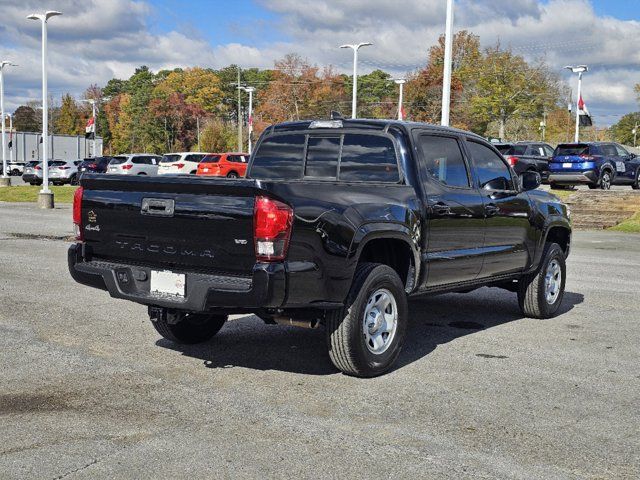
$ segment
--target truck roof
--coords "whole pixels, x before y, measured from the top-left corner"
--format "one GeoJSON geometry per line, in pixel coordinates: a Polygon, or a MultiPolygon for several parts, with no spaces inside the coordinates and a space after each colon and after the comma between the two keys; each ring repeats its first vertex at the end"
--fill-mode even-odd
{"type": "MultiPolygon", "coordinates": [[[[483,137],[474,133],[455,128],[421,122],[415,122],[385,119],[336,119],[342,122],[342,128],[358,128],[376,130],[384,130],[392,126],[397,126],[407,130],[415,128],[427,129],[442,132],[448,132],[473,136],[486,141],[483,137]]],[[[321,119],[319,120],[306,120],[285,122],[273,125],[267,128],[270,133],[279,131],[304,130],[309,129],[312,123],[316,121],[330,121],[332,120],[321,119]]],[[[329,130],[333,127],[326,127],[329,130]]]]}

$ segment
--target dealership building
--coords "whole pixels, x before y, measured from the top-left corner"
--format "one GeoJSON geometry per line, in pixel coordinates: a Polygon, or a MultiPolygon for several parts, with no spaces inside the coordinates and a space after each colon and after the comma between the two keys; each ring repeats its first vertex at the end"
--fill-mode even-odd
{"type": "MultiPolygon", "coordinates": [[[[103,148],[103,139],[97,135],[95,142],[95,156],[93,150],[93,140],[86,139],[84,135],[49,135],[48,139],[49,153],[49,159],[72,160],[76,160],[96,156],[101,156],[103,148]]],[[[38,133],[26,132],[13,132],[13,135],[6,134],[5,139],[7,143],[7,161],[10,162],[22,163],[33,160],[42,160],[43,150],[43,145],[41,141],[42,135],[38,133]]]]}

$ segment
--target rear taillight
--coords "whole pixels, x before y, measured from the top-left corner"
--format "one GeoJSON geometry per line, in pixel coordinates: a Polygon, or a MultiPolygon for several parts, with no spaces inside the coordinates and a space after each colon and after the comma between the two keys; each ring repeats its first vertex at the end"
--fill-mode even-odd
{"type": "Polygon", "coordinates": [[[71,168],[68,166],[59,166],[61,167],[57,167],[61,170],[65,170],[71,168]]]}
{"type": "Polygon", "coordinates": [[[81,217],[82,211],[83,187],[78,187],[74,193],[73,204],[73,222],[75,231],[76,239],[80,241],[83,240],[82,219],[81,217]]]}
{"type": "Polygon", "coordinates": [[[182,163],[177,163],[179,164],[175,164],[175,166],[179,169],[181,169],[186,165],[182,163]]]}
{"type": "Polygon", "coordinates": [[[257,197],[255,201],[254,212],[254,239],[256,258],[261,261],[275,261],[282,260],[286,257],[291,233],[293,216],[293,210],[287,205],[279,201],[264,197],[257,197]]]}
{"type": "Polygon", "coordinates": [[[583,160],[589,161],[594,160],[594,157],[590,155],[585,154],[581,154],[583,155],[578,156],[583,160]]]}
{"type": "Polygon", "coordinates": [[[123,164],[121,168],[124,170],[129,170],[134,166],[131,164],[125,164],[124,166],[123,164]]]}
{"type": "Polygon", "coordinates": [[[506,159],[510,166],[515,166],[518,162],[518,158],[514,156],[508,156],[506,159]]]}
{"type": "Polygon", "coordinates": [[[36,167],[35,165],[35,170],[40,170],[43,168],[39,165],[37,165],[36,167]]]}

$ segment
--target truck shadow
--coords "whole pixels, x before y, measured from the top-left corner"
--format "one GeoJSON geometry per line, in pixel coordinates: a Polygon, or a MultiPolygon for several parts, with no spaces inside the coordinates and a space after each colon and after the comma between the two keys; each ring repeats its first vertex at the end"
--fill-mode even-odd
{"type": "MultiPolygon", "coordinates": [[[[177,345],[163,339],[156,342],[158,346],[180,352],[186,356],[202,360],[205,368],[233,368],[240,367],[266,371],[276,370],[311,375],[324,375],[335,374],[336,370],[331,363],[325,346],[325,333],[323,328],[311,330],[301,328],[266,325],[257,316],[249,315],[228,322],[213,340],[197,345],[177,345]]],[[[511,322],[524,319],[518,307],[515,294],[498,289],[483,288],[479,291],[466,294],[447,294],[410,301],[410,321],[404,347],[394,369],[399,369],[423,358],[433,351],[437,346],[476,332],[511,322]]],[[[566,292],[558,315],[564,314],[583,302],[584,298],[582,294],[566,292]]],[[[501,358],[504,352],[489,352],[487,356],[501,358]]]]}

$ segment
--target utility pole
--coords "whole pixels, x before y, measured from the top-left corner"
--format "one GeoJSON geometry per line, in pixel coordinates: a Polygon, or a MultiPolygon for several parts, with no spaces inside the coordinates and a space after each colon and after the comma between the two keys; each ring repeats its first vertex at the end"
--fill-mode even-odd
{"type": "Polygon", "coordinates": [[[10,162],[13,163],[15,158],[14,151],[14,141],[13,128],[13,124],[12,122],[13,116],[12,114],[8,114],[10,125],[9,124],[10,138],[10,144],[11,142],[10,151],[10,162]]]}
{"type": "Polygon", "coordinates": [[[91,104],[92,110],[92,121],[90,135],[91,133],[93,158],[97,158],[96,149],[96,136],[97,132],[96,117],[96,112],[97,108],[95,99],[87,99],[83,101],[91,104]]]}
{"type": "Polygon", "coordinates": [[[546,122],[547,114],[545,110],[543,113],[543,120],[544,121],[540,122],[540,127],[542,139],[542,142],[545,142],[546,138],[546,122]]]}
{"type": "Polygon", "coordinates": [[[241,77],[240,66],[238,66],[237,77],[237,93],[238,91],[237,104],[238,108],[237,111],[238,145],[238,152],[242,152],[242,129],[241,106],[241,77]]]}
{"type": "Polygon", "coordinates": [[[43,164],[42,162],[43,178],[42,189],[39,193],[38,202],[40,207],[49,209],[53,208],[54,204],[53,193],[50,191],[48,183],[48,159],[49,151],[48,144],[49,140],[48,135],[48,98],[47,75],[47,23],[50,18],[54,16],[61,15],[61,12],[55,11],[48,11],[43,14],[31,14],[26,18],[41,21],[42,33],[42,78],[43,112],[43,117],[42,121],[43,125],[42,133],[43,145],[43,164]]]}
{"type": "Polygon", "coordinates": [[[255,91],[255,87],[241,87],[243,91],[247,92],[249,95],[248,119],[248,154],[251,155],[252,151],[252,142],[253,120],[252,116],[253,96],[253,92],[255,91]]]}
{"type": "Polygon", "coordinates": [[[579,134],[580,108],[579,106],[581,98],[581,93],[582,77],[583,73],[588,72],[588,67],[585,65],[579,65],[577,66],[566,66],[565,69],[569,69],[574,73],[578,73],[578,92],[576,104],[576,116],[575,131],[574,142],[577,143],[579,142],[579,134]]]}
{"type": "Polygon", "coordinates": [[[3,171],[2,176],[2,180],[0,180],[0,187],[6,187],[11,185],[9,176],[8,175],[8,170],[6,150],[5,125],[5,121],[6,119],[4,111],[4,68],[8,66],[15,66],[14,64],[8,61],[2,61],[0,64],[0,116],[2,120],[1,132],[2,150],[2,165],[3,171]]]}
{"type": "Polygon", "coordinates": [[[357,116],[357,73],[358,51],[361,47],[373,45],[371,42],[363,42],[358,44],[346,44],[339,47],[342,48],[351,48],[354,54],[353,59],[353,77],[352,100],[352,114],[351,118],[356,120],[357,116]]]}
{"type": "Polygon", "coordinates": [[[447,0],[446,28],[445,33],[445,50],[444,63],[443,82],[442,105],[442,110],[441,125],[445,126],[449,126],[450,120],[450,107],[451,87],[452,65],[453,31],[453,7],[454,9],[453,0],[447,0]]]}
{"type": "Polygon", "coordinates": [[[638,147],[637,146],[637,138],[638,126],[638,122],[636,122],[634,127],[632,131],[634,138],[634,148],[638,147]]]}
{"type": "Polygon", "coordinates": [[[398,114],[398,120],[402,121],[403,119],[404,121],[403,102],[403,87],[406,82],[406,79],[402,78],[398,78],[400,79],[395,79],[394,82],[399,85],[399,91],[398,114]]]}

